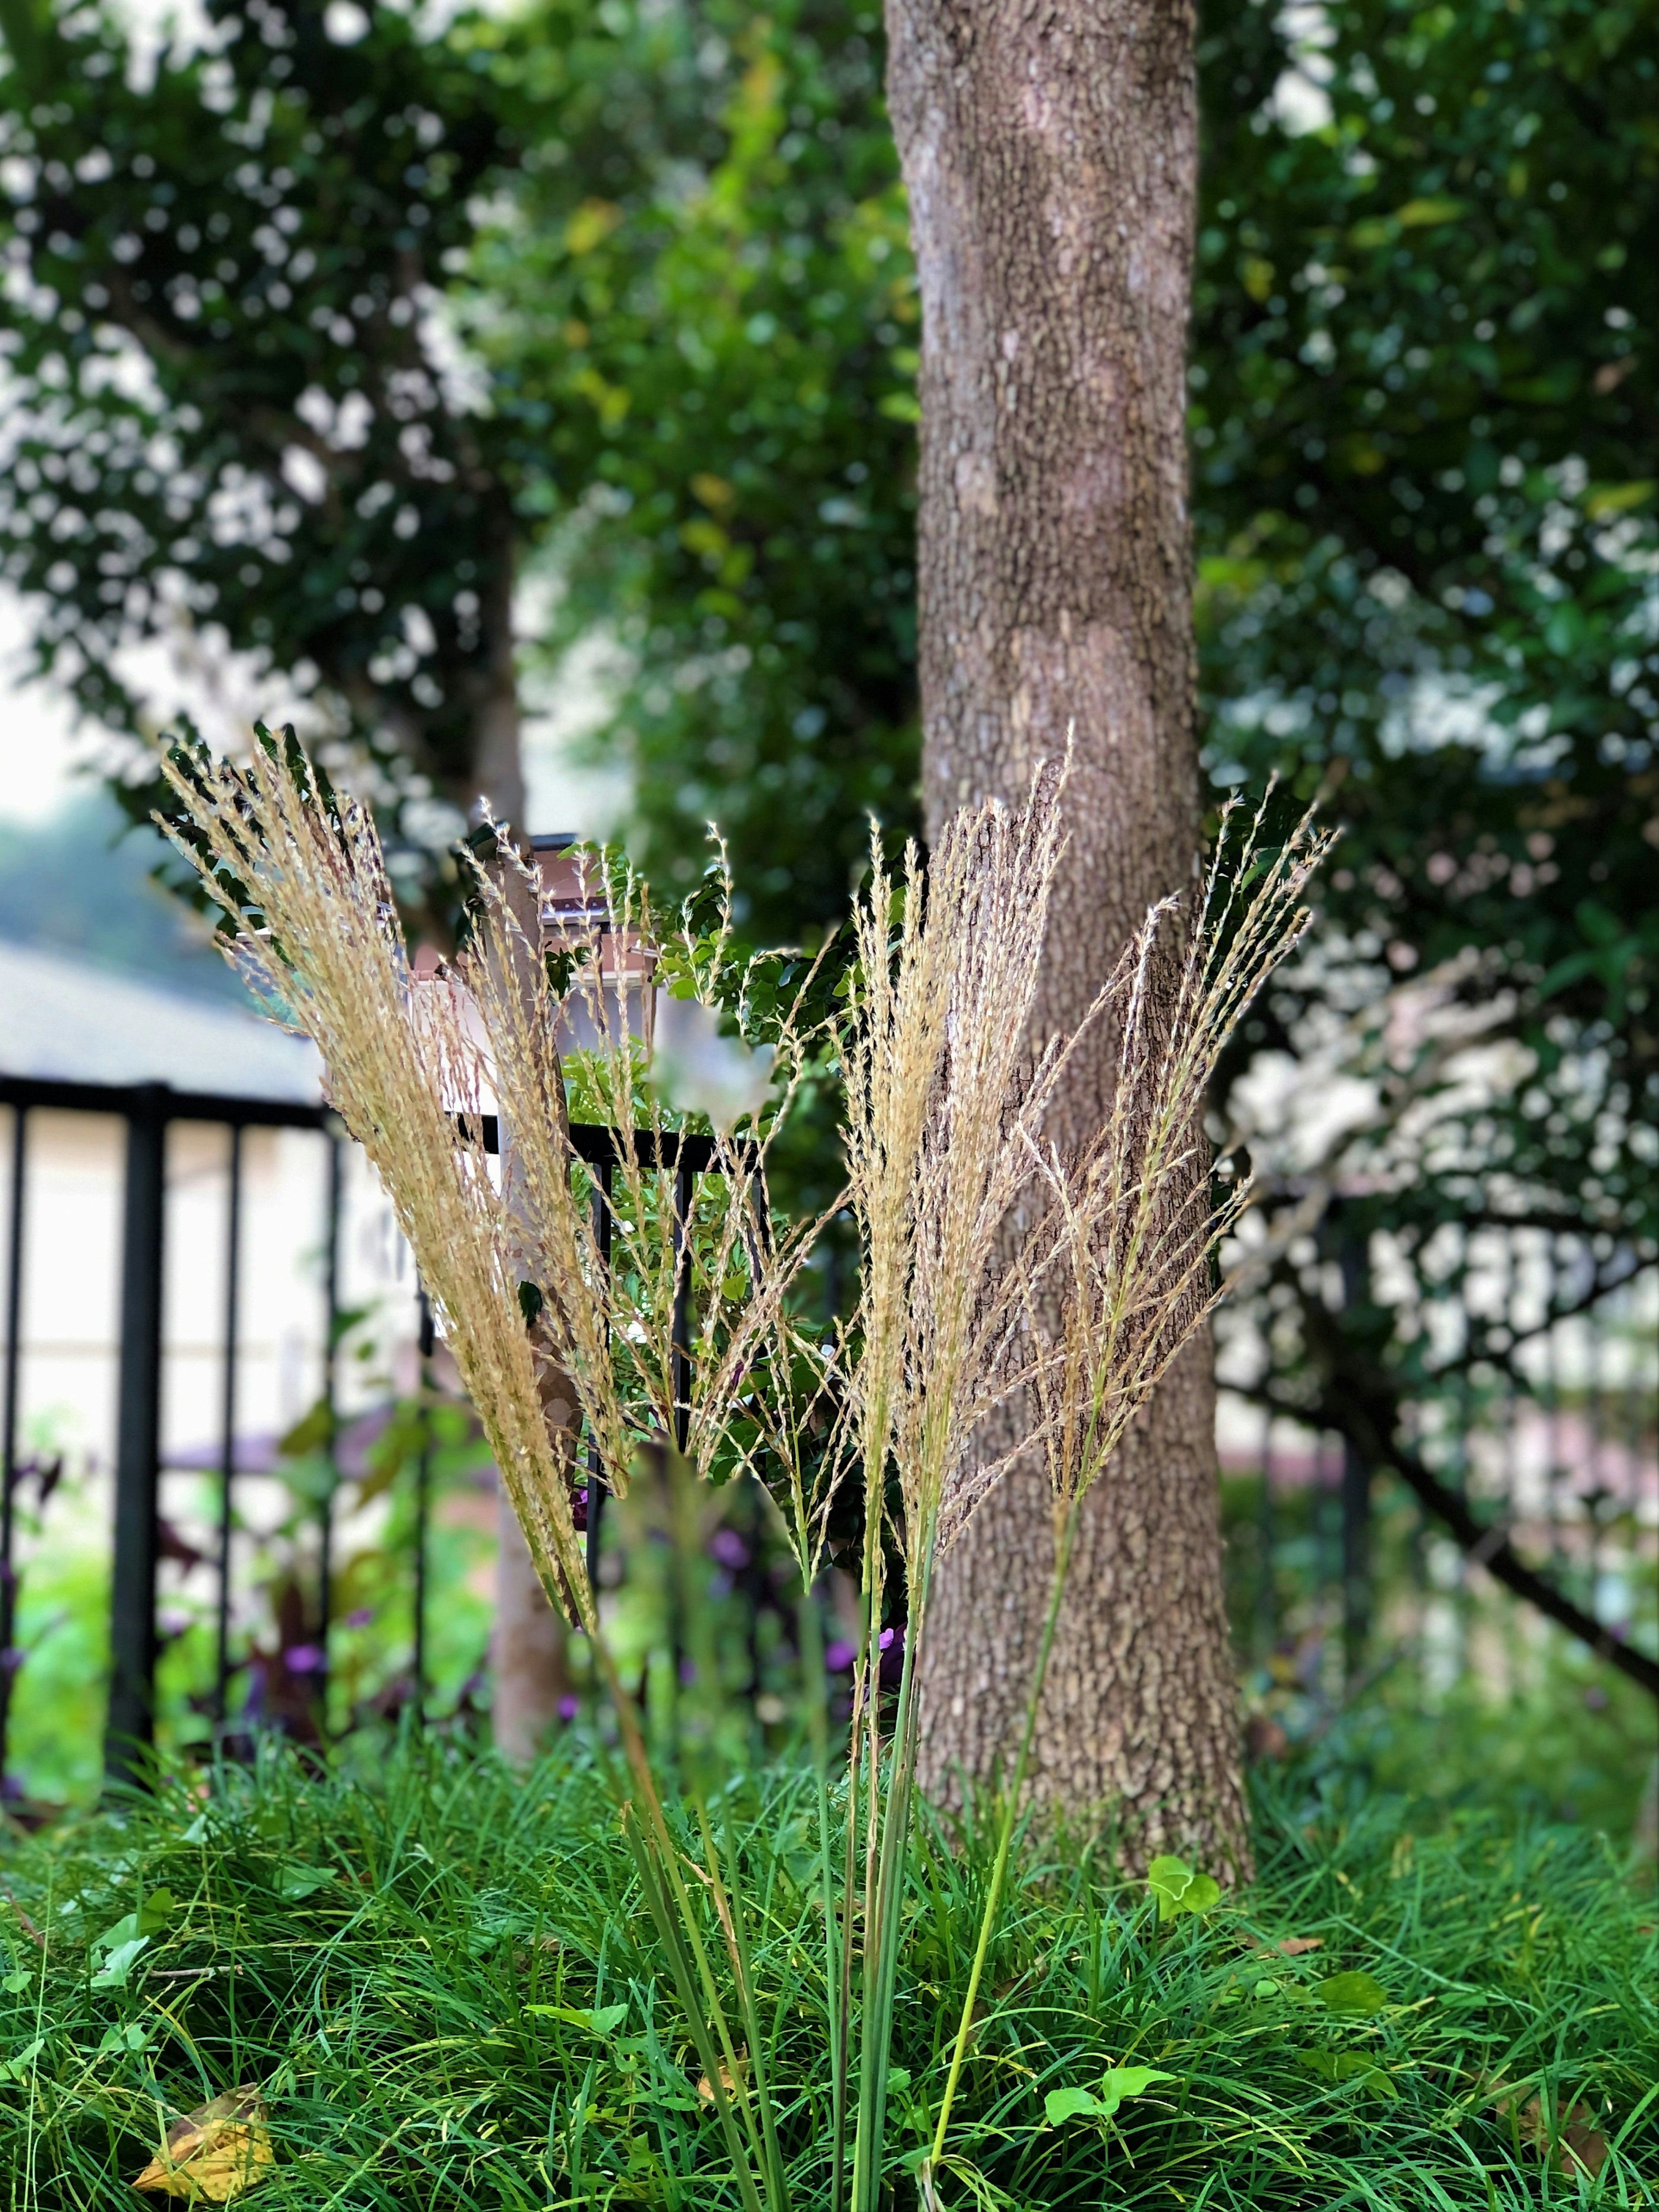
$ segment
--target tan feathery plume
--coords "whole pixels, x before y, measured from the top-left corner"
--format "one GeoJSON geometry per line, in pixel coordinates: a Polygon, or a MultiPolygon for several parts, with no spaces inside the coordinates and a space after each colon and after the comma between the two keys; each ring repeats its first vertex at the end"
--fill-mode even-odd
{"type": "MultiPolygon", "coordinates": [[[[681,1139],[629,1017],[629,994],[653,988],[646,963],[660,933],[646,895],[631,874],[612,881],[593,855],[580,854],[581,919],[533,942],[523,920],[524,891],[536,892],[533,872],[510,854],[497,876],[479,878],[477,938],[453,969],[477,1009],[488,1042],[505,1160],[510,1158],[525,1276],[541,1296],[534,1334],[573,1383],[612,1489],[623,1495],[641,1443],[673,1444],[702,1477],[745,1459],[732,1416],[742,1398],[765,1425],[764,1407],[750,1389],[758,1363],[781,1372],[812,1349],[788,1321],[786,1298],[821,1224],[812,1220],[781,1231],[771,1218],[765,1168],[778,1129],[799,1084],[814,1038],[799,1016],[815,970],[811,967],[773,1025],[768,1107],[707,1136],[708,1167],[687,1180],[691,1202],[682,1212],[677,1164],[681,1139]],[[597,1101],[615,1145],[608,1200],[575,1151],[563,1109],[564,1080],[574,1061],[597,1101]]],[[[682,921],[683,974],[705,1010],[735,981],[741,1022],[746,979],[725,963],[726,929],[694,941],[682,921]]],[[[792,1440],[775,1419],[768,1437],[782,1452],[792,1440]]]]}
{"type": "MultiPolygon", "coordinates": [[[[1103,1473],[1134,1415],[1227,1288],[1213,1278],[1212,1257],[1251,1200],[1249,1177],[1237,1176],[1215,1195],[1202,1113],[1220,1056],[1256,991],[1301,939],[1310,919],[1302,893],[1334,841],[1303,818],[1281,851],[1258,866],[1264,799],[1237,859],[1229,863],[1226,816],[1171,991],[1159,994],[1157,972],[1174,899],[1151,910],[1113,982],[1120,1028],[1112,1103],[1106,1127],[1075,1161],[1038,1142],[1043,1212],[1021,1263],[1021,1305],[1029,1338],[1022,1368],[1035,1416],[1024,1447],[1041,1444],[1059,1510],[1077,1501],[1103,1473]]],[[[957,1462],[941,1535],[951,1543],[1001,1468],[957,1462]]]]}
{"type": "Polygon", "coordinates": [[[200,842],[161,824],[223,910],[236,962],[319,1047],[333,1105],[378,1170],[485,1432],[544,1585],[562,1608],[591,1628],[594,1608],[569,1500],[569,1468],[548,1433],[514,1263],[518,1232],[483,1154],[478,1042],[453,995],[415,983],[373,817],[360,802],[327,792],[297,744],[264,738],[248,767],[174,752],[163,770],[200,842]]]}

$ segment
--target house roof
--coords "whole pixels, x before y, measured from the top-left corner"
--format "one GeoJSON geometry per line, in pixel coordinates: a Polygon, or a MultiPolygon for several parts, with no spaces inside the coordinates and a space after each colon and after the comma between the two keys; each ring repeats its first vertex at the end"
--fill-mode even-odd
{"type": "Polygon", "coordinates": [[[61,953],[12,943],[0,943],[0,1075],[121,1086],[160,1081],[178,1090],[307,1104],[321,1103],[320,1063],[310,1042],[286,1034],[251,1011],[209,1004],[61,953]]]}

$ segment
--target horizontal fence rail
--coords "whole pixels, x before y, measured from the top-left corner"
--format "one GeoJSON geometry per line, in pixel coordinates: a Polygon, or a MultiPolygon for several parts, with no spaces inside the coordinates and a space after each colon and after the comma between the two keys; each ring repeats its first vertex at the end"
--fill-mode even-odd
{"type": "MultiPolygon", "coordinates": [[[[0,1413],[0,1778],[7,1775],[11,1696],[21,1656],[15,1649],[17,1590],[15,1501],[23,1469],[19,1442],[32,1115],[44,1111],[118,1118],[126,1124],[122,1171],[108,1698],[104,1766],[112,1778],[141,1772],[155,1725],[158,1565],[167,1532],[161,1512],[163,1302],[167,1243],[167,1129],[179,1121],[222,1125],[228,1137],[216,1465],[191,1461],[218,1480],[210,1713],[217,1741],[229,1741],[238,1729],[228,1692],[239,1663],[233,1648],[236,1480],[246,1449],[240,1430],[245,1246],[245,1133],[252,1127],[314,1132],[327,1148],[323,1252],[322,1427],[329,1440],[331,1480],[316,1508],[317,1591],[306,1620],[309,1698],[320,1709],[327,1693],[333,1586],[334,1492],[340,1480],[337,1456],[343,1182],[346,1139],[340,1121],[325,1106],[174,1090],[163,1084],[123,1086],[0,1076],[0,1106],[11,1109],[4,1272],[3,1411],[0,1413]]],[[[702,1133],[633,1132],[632,1152],[651,1170],[672,1170],[678,1272],[673,1327],[677,1442],[685,1445],[690,1410],[690,1224],[694,1179],[718,1166],[718,1146],[702,1133]]],[[[416,1413],[422,1433],[415,1463],[410,1687],[417,1712],[423,1706],[428,1679],[428,1555],[432,1495],[431,1410],[437,1401],[432,1312],[418,1285],[416,1413]]],[[[611,1186],[623,1149],[617,1133],[599,1126],[572,1124],[571,1149],[592,1172],[596,1240],[607,1266],[611,1249],[611,1186]]],[[[605,1491],[594,1448],[589,1444],[586,1507],[588,1565],[597,1577],[605,1491]]],[[[497,1117],[484,1115],[479,1133],[487,1152],[498,1151],[497,1117]]]]}
{"type": "MultiPolygon", "coordinates": [[[[1631,1624],[1659,1547],[1659,1348],[1655,1270],[1613,1261],[1588,1239],[1528,1230],[1462,1252],[1448,1290],[1413,1310],[1395,1296],[1388,1341],[1429,1346],[1385,1373],[1341,1327],[1382,1311],[1388,1255],[1333,1239],[1321,1255],[1326,1287],[1303,1300],[1295,1358],[1279,1343],[1280,1310],[1247,1299],[1236,1310],[1258,1342],[1254,1376],[1224,1381],[1224,1399],[1257,1424],[1259,1447],[1225,1444],[1224,1462],[1257,1486],[1249,1522],[1233,1522],[1232,1549],[1255,1578],[1237,1609],[1245,1645],[1261,1657],[1311,1619],[1350,1689],[1400,1650],[1402,1620],[1427,1680],[1443,1682],[1471,1665],[1465,1594],[1484,1575],[1496,1579],[1650,1690],[1659,1691],[1659,1664],[1631,1624]],[[1419,1516],[1408,1547],[1413,1597],[1379,1592],[1378,1499],[1390,1482],[1405,1486],[1419,1516]],[[1309,1388],[1310,1358],[1326,1360],[1322,1386],[1309,1388]]],[[[114,1117],[123,1123],[106,1771],[130,1778],[142,1770],[155,1719],[158,1566],[168,1538],[161,1508],[167,1129],[179,1121],[219,1125],[227,1136],[216,1440],[179,1462],[216,1480],[209,1717],[219,1743],[246,1732],[229,1695],[239,1668],[233,1601],[238,1559],[237,1476],[249,1468],[242,1370],[247,1295],[246,1139],[254,1129],[308,1132],[322,1145],[320,1411],[329,1477],[314,1502],[315,1585],[297,1636],[310,1711],[327,1711],[341,1428],[342,1232],[347,1139],[325,1106],[215,1094],[0,1076],[0,1105],[11,1112],[3,1158],[9,1205],[0,1270],[4,1327],[0,1389],[0,1778],[4,1778],[19,1667],[17,1543],[27,1240],[41,1232],[30,1188],[33,1116],[46,1112],[114,1117]]],[[[717,1167],[717,1146],[703,1135],[635,1132],[630,1143],[644,1166],[672,1172],[676,1253],[674,1424],[683,1447],[691,1408],[690,1224],[694,1178],[717,1167]]],[[[428,1542],[434,1492],[432,1316],[421,1300],[415,1402],[421,1440],[413,1462],[411,1702],[421,1711],[428,1689],[428,1542]]],[[[610,1265],[612,1180],[623,1152],[617,1132],[577,1124],[570,1140],[591,1176],[596,1246],[610,1265]]],[[[586,1505],[588,1565],[598,1583],[605,1489],[590,1442],[586,1505]]],[[[501,1133],[487,1115],[478,1134],[491,1152],[501,1133]]]]}

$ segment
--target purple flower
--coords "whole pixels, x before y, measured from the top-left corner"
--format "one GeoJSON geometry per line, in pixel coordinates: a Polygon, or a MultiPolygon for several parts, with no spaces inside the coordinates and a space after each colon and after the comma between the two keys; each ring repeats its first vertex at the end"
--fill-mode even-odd
{"type": "Polygon", "coordinates": [[[857,1656],[855,1644],[842,1639],[836,1639],[830,1642],[825,1649],[824,1660],[826,1670],[834,1673],[842,1672],[852,1666],[857,1656]]]}
{"type": "Polygon", "coordinates": [[[362,1607],[353,1610],[344,1617],[344,1626],[349,1628],[359,1629],[369,1626],[374,1619],[374,1608],[367,1607],[362,1607]]]}
{"type": "Polygon", "coordinates": [[[313,1644],[305,1644],[289,1648],[282,1656],[291,1674],[301,1674],[320,1671],[325,1663],[325,1656],[320,1647],[313,1644]]]}
{"type": "Polygon", "coordinates": [[[722,1528],[715,1531],[708,1546],[710,1555],[723,1566],[734,1571],[741,1569],[748,1564],[750,1555],[749,1546],[735,1529],[722,1528]]]}
{"type": "Polygon", "coordinates": [[[575,1719],[580,1711],[580,1700],[575,1695],[567,1692],[557,1700],[556,1709],[559,1717],[568,1723],[575,1719]]]}
{"type": "Polygon", "coordinates": [[[21,1647],[11,1646],[0,1652],[0,1672],[8,1674],[15,1674],[24,1663],[27,1654],[21,1647]]]}
{"type": "Polygon", "coordinates": [[[697,1670],[695,1662],[689,1657],[681,1659],[678,1673],[678,1679],[682,1685],[690,1686],[697,1680],[697,1670]]]}
{"type": "Polygon", "coordinates": [[[894,1643],[898,1632],[891,1627],[881,1632],[878,1641],[878,1650],[884,1654],[890,1649],[894,1643]]]}

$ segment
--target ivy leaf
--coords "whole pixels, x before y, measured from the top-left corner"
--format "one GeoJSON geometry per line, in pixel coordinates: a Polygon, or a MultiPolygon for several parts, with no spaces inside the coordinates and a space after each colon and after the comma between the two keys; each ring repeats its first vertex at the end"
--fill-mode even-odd
{"type": "Polygon", "coordinates": [[[1333,2052],[1312,2047],[1297,2052],[1298,2063],[1325,2081],[1336,2087],[1352,2081],[1368,2093],[1396,2101],[1400,2094],[1389,2074],[1367,2053],[1359,2051],[1333,2052]]]}
{"type": "Polygon", "coordinates": [[[94,1948],[104,1954],[102,1964],[92,1977],[91,1986],[95,1989],[125,1988],[135,1960],[147,1947],[151,1936],[162,1929],[174,1909],[175,1900],[171,1891],[163,1888],[152,1892],[138,1909],[122,1917],[94,1941],[94,1948]]]}
{"type": "Polygon", "coordinates": [[[1183,1911],[1200,1915],[1212,1908],[1220,1899],[1221,1889],[1213,1878],[1195,1871],[1179,1857],[1169,1854],[1152,1859],[1147,1871],[1147,1886],[1158,1900],[1159,1922],[1164,1923],[1183,1911]]]}
{"type": "Polygon", "coordinates": [[[108,1953],[101,1967],[92,1976],[90,1986],[94,1989],[118,1989],[127,1987],[132,1966],[139,1955],[148,1946],[149,1938],[138,1935],[115,1947],[108,1953]]]}
{"type": "Polygon", "coordinates": [[[33,2069],[44,2046],[44,2038],[36,2038],[12,2059],[0,2063],[0,2075],[15,2081],[22,2081],[33,2069]]]}
{"type": "Polygon", "coordinates": [[[1097,2116],[1101,2111],[1099,2102],[1091,2092],[1084,2088],[1068,2086],[1048,2092],[1045,2098],[1045,2117],[1049,2126],[1057,2127],[1073,2118],[1097,2116]]]}
{"type": "Polygon", "coordinates": [[[1112,2120],[1122,2103],[1140,2095],[1155,2084],[1176,2081],[1181,2077],[1161,2069],[1146,2067],[1109,2068],[1102,2076],[1098,2094],[1077,2087],[1067,2086],[1048,2092],[1045,2098],[1045,2116],[1049,2126],[1058,2126],[1074,2118],[1092,2118],[1103,2123],[1112,2120]]]}
{"type": "Polygon", "coordinates": [[[1139,2096],[1156,2083],[1176,2081],[1180,2077],[1169,2072],[1149,2067],[1108,2069],[1102,2077],[1099,2095],[1099,2106],[1103,2118],[1110,2119],[1122,2102],[1139,2096]]]}

